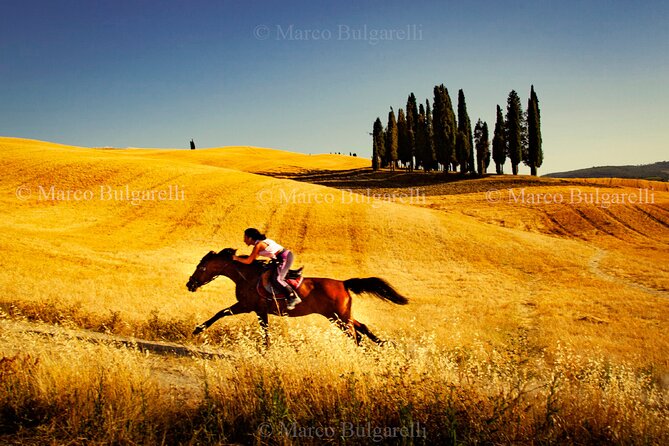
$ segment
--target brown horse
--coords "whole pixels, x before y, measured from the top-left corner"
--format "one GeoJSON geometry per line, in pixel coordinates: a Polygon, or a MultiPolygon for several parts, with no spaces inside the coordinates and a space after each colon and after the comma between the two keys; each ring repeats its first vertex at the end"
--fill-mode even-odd
{"type": "Polygon", "coordinates": [[[210,282],[219,275],[223,275],[231,279],[236,285],[235,291],[237,302],[231,306],[222,310],[205,322],[196,327],[193,334],[198,334],[223,317],[244,313],[255,312],[265,335],[265,342],[267,343],[268,314],[294,317],[315,314],[320,314],[336,323],[359,343],[363,334],[379,345],[385,343],[378,338],[363,324],[351,317],[352,298],[349,291],[356,293],[368,293],[393,303],[403,305],[408,303],[408,299],[401,295],[382,279],[374,277],[366,278],[355,278],[342,281],[326,278],[304,278],[300,286],[295,290],[303,301],[292,310],[287,310],[285,299],[262,297],[258,291],[259,280],[266,279],[270,273],[267,269],[265,262],[256,261],[249,265],[231,260],[237,250],[231,248],[227,248],[218,253],[212,251],[203,257],[186,285],[189,291],[194,292],[200,287],[210,282]]]}

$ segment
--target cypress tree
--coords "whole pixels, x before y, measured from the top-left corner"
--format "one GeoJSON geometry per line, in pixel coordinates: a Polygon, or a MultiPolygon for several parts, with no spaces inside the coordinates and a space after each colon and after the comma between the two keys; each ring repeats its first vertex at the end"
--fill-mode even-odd
{"type": "Polygon", "coordinates": [[[426,133],[426,118],[424,104],[420,104],[416,123],[415,144],[415,165],[416,169],[423,167],[422,168],[427,171],[425,161],[427,149],[426,133]]]}
{"type": "Polygon", "coordinates": [[[476,174],[477,170],[476,169],[475,152],[475,148],[472,141],[472,149],[470,150],[468,166],[469,168],[469,173],[474,174],[476,174]]]}
{"type": "Polygon", "coordinates": [[[426,117],[425,138],[426,148],[424,156],[424,168],[426,171],[435,170],[437,169],[437,159],[434,146],[433,131],[433,127],[432,112],[430,104],[428,99],[426,99],[426,117]]]}
{"type": "Polygon", "coordinates": [[[527,122],[528,118],[527,111],[523,110],[521,103],[520,123],[521,145],[521,161],[525,161],[528,157],[529,144],[528,141],[528,129],[527,122]]]}
{"type": "Polygon", "coordinates": [[[509,94],[507,102],[506,133],[507,152],[512,165],[513,176],[518,174],[518,165],[522,159],[522,109],[520,99],[514,89],[509,94]]]}
{"type": "Polygon", "coordinates": [[[449,170],[449,166],[456,163],[456,156],[455,151],[457,132],[456,122],[451,100],[447,88],[443,84],[434,87],[434,93],[433,130],[433,139],[438,162],[444,166],[444,170],[449,170]]]}
{"type": "Polygon", "coordinates": [[[406,118],[407,122],[408,141],[410,162],[409,165],[409,169],[413,171],[414,159],[416,155],[416,144],[417,130],[418,112],[416,98],[413,92],[409,96],[407,100],[406,118]]]}
{"type": "Polygon", "coordinates": [[[446,142],[447,143],[446,150],[449,155],[450,153],[450,162],[452,166],[452,170],[455,171],[457,162],[456,153],[457,126],[455,114],[453,108],[451,99],[447,88],[441,85],[443,92],[445,106],[446,142]]]}
{"type": "Polygon", "coordinates": [[[496,174],[503,174],[503,167],[506,161],[506,152],[505,129],[505,125],[501,107],[497,104],[497,114],[492,145],[493,149],[492,157],[496,165],[496,174]]]}
{"type": "Polygon", "coordinates": [[[527,135],[528,143],[527,158],[523,161],[531,168],[531,175],[536,176],[537,174],[537,169],[543,164],[543,157],[542,142],[540,124],[540,115],[538,98],[532,84],[531,88],[530,97],[528,101],[527,120],[527,135]]]}
{"type": "Polygon", "coordinates": [[[374,123],[373,130],[373,144],[372,163],[372,167],[374,171],[378,170],[385,156],[384,129],[380,118],[377,118],[374,123]]]}
{"type": "Polygon", "coordinates": [[[483,122],[479,119],[475,127],[474,134],[474,138],[476,150],[477,167],[478,175],[485,175],[490,162],[490,148],[489,133],[487,123],[483,122]]]}
{"type": "Polygon", "coordinates": [[[472,151],[472,136],[471,123],[468,114],[463,90],[461,88],[458,93],[458,136],[457,153],[456,157],[462,173],[470,172],[470,159],[473,154],[472,151]]]}
{"type": "Polygon", "coordinates": [[[409,137],[409,131],[405,113],[401,107],[398,112],[397,124],[398,136],[398,157],[403,167],[408,167],[411,157],[411,153],[409,137]]]}
{"type": "Polygon", "coordinates": [[[385,142],[386,146],[386,155],[387,165],[390,165],[392,171],[396,166],[398,158],[398,131],[394,111],[391,107],[388,117],[388,124],[386,130],[385,142]]]}
{"type": "Polygon", "coordinates": [[[451,160],[446,154],[445,144],[446,135],[445,137],[444,122],[444,100],[441,89],[437,85],[434,88],[434,96],[433,103],[434,107],[433,112],[433,144],[435,151],[436,161],[444,167],[451,160]]]}

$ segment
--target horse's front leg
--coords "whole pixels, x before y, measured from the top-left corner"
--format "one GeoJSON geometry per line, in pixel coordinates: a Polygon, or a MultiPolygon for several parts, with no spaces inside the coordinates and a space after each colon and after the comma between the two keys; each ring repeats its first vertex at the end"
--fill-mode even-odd
{"type": "Polygon", "coordinates": [[[217,313],[211,318],[203,323],[197,326],[193,332],[193,335],[198,335],[206,329],[210,327],[213,323],[226,316],[231,316],[236,314],[247,313],[250,311],[239,302],[237,302],[231,306],[224,309],[217,313]]]}

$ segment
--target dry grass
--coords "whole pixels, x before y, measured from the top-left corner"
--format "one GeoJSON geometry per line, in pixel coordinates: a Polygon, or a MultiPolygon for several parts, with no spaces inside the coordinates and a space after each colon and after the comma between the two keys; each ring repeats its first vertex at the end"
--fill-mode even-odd
{"type": "Polygon", "coordinates": [[[8,353],[0,364],[3,439],[18,441],[73,441],[89,444],[207,444],[214,443],[277,444],[339,442],[366,444],[377,441],[439,444],[468,443],[587,443],[663,444],[668,440],[667,392],[660,389],[649,371],[639,371],[629,364],[613,364],[604,357],[583,357],[557,344],[551,360],[527,352],[523,338],[514,339],[501,351],[480,340],[467,347],[443,350],[429,337],[398,337],[394,345],[384,349],[357,349],[333,328],[314,334],[312,330],[294,329],[280,335],[268,351],[258,351],[257,335],[249,331],[224,347],[230,356],[223,360],[160,357],[104,345],[93,345],[59,336],[46,340],[36,335],[3,332],[2,349],[8,353]]]}
{"type": "MultiPolygon", "coordinates": [[[[525,188],[527,194],[568,194],[570,189],[632,193],[635,188],[553,180],[494,178],[422,186],[425,199],[397,202],[405,188],[392,189],[368,175],[354,194],[322,185],[257,175],[261,171],[297,178],[332,169],[347,169],[353,176],[366,161],[350,157],[301,155],[251,148],[180,151],[140,150],[93,150],[0,137],[0,227],[0,305],[7,325],[18,319],[194,345],[210,344],[231,354],[226,360],[161,357],[109,346],[4,331],[0,348],[4,441],[56,438],[55,443],[204,443],[233,442],[266,444],[317,443],[319,438],[295,438],[282,427],[326,428],[346,422],[377,427],[425,426],[427,439],[416,437],[414,443],[599,443],[666,444],[669,374],[667,323],[669,193],[656,189],[653,204],[612,206],[535,204],[509,202],[509,189],[525,188]],[[254,225],[293,249],[309,275],[345,278],[375,275],[386,278],[412,300],[409,306],[397,307],[367,298],[354,298],[354,316],[396,344],[384,349],[358,348],[318,316],[295,320],[271,319],[273,344],[266,352],[258,347],[257,323],[251,314],[224,319],[203,338],[191,338],[192,327],[234,301],[232,283],[220,278],[193,295],[184,286],[199,259],[209,250],[243,246],[241,233],[254,225]],[[184,199],[137,203],[99,198],[99,187],[126,188],[134,190],[163,190],[176,185],[184,191],[184,199]],[[91,200],[40,199],[39,187],[94,192],[91,200]],[[395,193],[395,203],[368,199],[367,183],[373,192],[395,193]],[[262,437],[263,423],[269,423],[275,434],[262,437]],[[485,192],[500,190],[494,201],[485,192]]],[[[330,172],[335,187],[348,188],[349,182],[330,172]]],[[[370,437],[347,439],[350,443],[367,443],[370,437]]]]}

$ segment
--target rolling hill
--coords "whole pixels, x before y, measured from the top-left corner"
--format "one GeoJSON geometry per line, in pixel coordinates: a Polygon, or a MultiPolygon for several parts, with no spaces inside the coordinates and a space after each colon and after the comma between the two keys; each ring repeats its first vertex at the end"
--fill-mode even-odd
{"type": "MultiPolygon", "coordinates": [[[[168,365],[173,373],[199,383],[194,370],[210,370],[222,389],[237,388],[247,396],[280,370],[292,370],[279,381],[294,383],[294,393],[281,398],[301,398],[303,370],[310,370],[313,385],[345,390],[352,381],[340,380],[354,371],[371,404],[387,389],[388,372],[398,360],[410,396],[430,374],[438,373],[435,389],[449,387],[446,381],[471,374],[474,357],[477,371],[496,363],[500,351],[514,359],[519,374],[530,362],[544,372],[564,362],[566,348],[596,362],[603,357],[608,367],[632,363],[633,381],[647,373],[663,393],[669,385],[669,307],[669,193],[662,183],[633,183],[502,176],[463,180],[441,174],[417,180],[400,172],[370,172],[363,159],[332,155],[305,155],[259,148],[235,147],[191,151],[151,149],[98,150],[13,138],[0,138],[0,321],[37,321],[128,336],[151,337],[194,345],[216,342],[241,362],[209,365],[168,365]],[[203,254],[230,246],[248,254],[241,240],[244,228],[254,226],[293,250],[306,275],[338,278],[377,276],[386,278],[411,301],[401,308],[356,295],[353,308],[355,317],[399,345],[392,356],[368,359],[329,338],[328,322],[313,315],[298,320],[270,319],[278,345],[277,356],[264,357],[239,341],[245,332],[252,340],[258,324],[252,314],[226,318],[211,329],[210,337],[192,338],[190,329],[235,300],[232,282],[221,277],[193,295],[184,286],[203,254]],[[306,348],[324,352],[342,348],[342,356],[322,354],[316,362],[303,361],[306,348]],[[359,364],[367,364],[374,372],[367,376],[359,364]],[[231,388],[228,379],[240,379],[231,388]]],[[[66,353],[46,353],[50,342],[12,335],[0,343],[3,355],[16,354],[17,345],[67,371],[66,353]]],[[[124,368],[128,382],[141,382],[144,359],[104,351],[100,356],[124,368]]],[[[95,361],[85,347],[69,345],[82,361],[95,361]]],[[[503,368],[493,368],[503,394],[508,391],[503,368]]],[[[168,362],[150,365],[165,372],[168,362]]]]}
{"type": "Polygon", "coordinates": [[[551,173],[543,176],[553,178],[625,178],[644,179],[664,181],[669,181],[669,161],[664,161],[651,164],[641,165],[611,166],[604,166],[581,169],[565,172],[551,173]]]}

